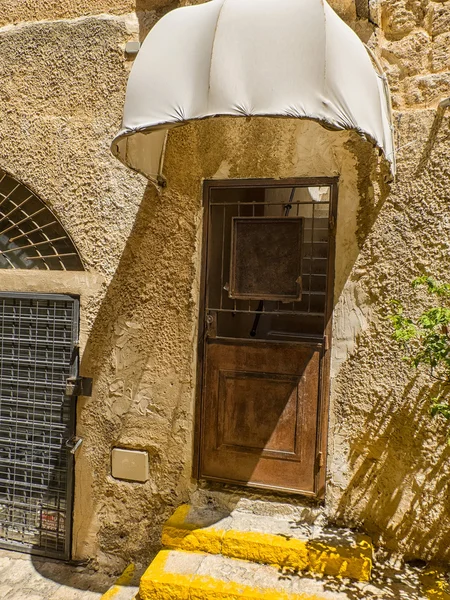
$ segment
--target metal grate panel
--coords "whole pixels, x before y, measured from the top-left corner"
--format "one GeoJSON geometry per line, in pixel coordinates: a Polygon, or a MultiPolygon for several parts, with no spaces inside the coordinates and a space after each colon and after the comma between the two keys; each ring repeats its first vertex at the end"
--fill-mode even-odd
{"type": "MultiPolygon", "coordinates": [[[[329,244],[331,210],[331,186],[320,186],[299,185],[292,187],[281,187],[212,188],[208,206],[209,230],[209,244],[207,262],[206,312],[210,319],[216,319],[215,329],[218,337],[229,338],[254,338],[276,340],[303,341],[307,339],[322,339],[325,325],[328,292],[329,244]],[[288,236],[281,236],[277,253],[279,262],[292,263],[273,270],[273,281],[283,291],[280,281],[284,273],[300,273],[301,290],[297,294],[297,298],[276,298],[276,294],[272,293],[272,298],[257,293],[249,294],[247,299],[243,294],[235,294],[233,255],[233,224],[253,220],[262,224],[267,221],[297,221],[302,223],[302,235],[298,236],[299,250],[293,244],[290,248],[288,236]]],[[[255,252],[255,258],[250,265],[249,249],[242,248],[246,276],[268,282],[267,268],[262,268],[263,261],[268,262],[266,245],[274,243],[261,227],[260,252],[255,252]],[[258,269],[261,273],[252,273],[258,269]]]]}
{"type": "Polygon", "coordinates": [[[239,299],[278,300],[283,302],[301,300],[301,266],[303,227],[303,218],[292,219],[271,217],[233,217],[232,222],[231,245],[230,286],[229,297],[239,299]]]}
{"type": "Polygon", "coordinates": [[[66,379],[77,374],[77,356],[75,350],[78,333],[78,301],[72,297],[60,295],[39,296],[0,294],[0,546],[22,550],[44,555],[69,559],[70,547],[73,458],[65,443],[74,435],[75,421],[75,403],[73,398],[65,396],[66,379]]]}

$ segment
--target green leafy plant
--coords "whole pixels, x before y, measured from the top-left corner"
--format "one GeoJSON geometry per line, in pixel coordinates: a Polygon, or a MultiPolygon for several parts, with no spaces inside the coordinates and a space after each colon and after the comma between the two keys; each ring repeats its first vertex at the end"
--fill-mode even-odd
{"type": "Polygon", "coordinates": [[[392,312],[389,317],[394,329],[393,337],[401,346],[405,352],[405,360],[415,368],[424,367],[428,368],[433,385],[433,390],[437,390],[437,394],[432,397],[431,412],[432,416],[440,415],[450,421],[450,284],[438,282],[430,276],[425,275],[412,280],[412,288],[424,287],[433,305],[414,318],[406,314],[403,304],[397,300],[391,300],[392,312]]]}

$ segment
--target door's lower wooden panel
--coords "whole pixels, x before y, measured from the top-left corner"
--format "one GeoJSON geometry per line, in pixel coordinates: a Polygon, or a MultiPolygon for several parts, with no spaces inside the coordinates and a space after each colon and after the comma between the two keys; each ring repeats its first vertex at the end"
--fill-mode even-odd
{"type": "Polygon", "coordinates": [[[226,371],[219,369],[219,416],[217,425],[218,431],[218,448],[226,447],[231,450],[261,453],[280,452],[296,455],[296,418],[298,402],[297,387],[298,377],[269,373],[258,373],[246,371],[226,371]]]}
{"type": "Polygon", "coordinates": [[[201,476],[208,479],[282,489],[315,495],[316,434],[317,428],[321,346],[277,344],[273,343],[224,343],[211,340],[206,343],[206,360],[203,393],[203,405],[201,463],[201,476]]]}

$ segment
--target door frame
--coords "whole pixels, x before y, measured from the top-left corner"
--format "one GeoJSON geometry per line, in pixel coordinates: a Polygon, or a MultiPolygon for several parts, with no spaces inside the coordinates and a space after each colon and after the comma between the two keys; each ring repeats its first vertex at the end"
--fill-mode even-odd
{"type": "Polygon", "coordinates": [[[339,177],[303,177],[299,178],[272,179],[274,178],[208,180],[203,180],[203,210],[200,291],[197,342],[197,365],[194,422],[193,459],[192,478],[200,480],[200,461],[202,426],[202,395],[205,372],[204,358],[205,346],[205,317],[209,219],[209,202],[212,189],[249,188],[259,187],[266,188],[324,186],[330,186],[329,239],[329,252],[327,270],[327,283],[324,336],[323,343],[324,352],[319,375],[319,393],[317,427],[315,493],[312,498],[321,501],[325,498],[327,445],[329,414],[330,380],[330,370],[334,289],[338,192],[339,177]]]}

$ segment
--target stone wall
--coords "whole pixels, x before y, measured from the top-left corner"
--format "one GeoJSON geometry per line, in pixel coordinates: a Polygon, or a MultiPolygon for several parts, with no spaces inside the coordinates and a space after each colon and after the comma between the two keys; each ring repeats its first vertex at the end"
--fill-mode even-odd
{"type": "Polygon", "coordinates": [[[55,212],[73,238],[88,270],[84,274],[2,271],[1,290],[70,292],[81,294],[82,374],[94,377],[94,395],[78,404],[78,434],[85,440],[77,455],[73,557],[92,557],[115,570],[129,560],[147,561],[158,544],[161,524],[177,504],[188,499],[196,484],[190,479],[195,385],[202,177],[340,176],[327,499],[323,510],[331,521],[364,528],[383,546],[411,557],[449,559],[449,455],[444,424],[429,418],[426,379],[408,369],[391,340],[386,315],[391,297],[399,297],[415,307],[408,281],[425,270],[447,279],[450,238],[449,197],[450,111],[441,116],[435,111],[439,98],[450,95],[450,2],[398,1],[365,4],[334,0],[333,6],[380,57],[392,89],[399,175],[390,189],[385,185],[375,151],[355,134],[327,132],[316,124],[275,119],[221,119],[188,126],[170,133],[165,166],[169,186],[160,193],[112,157],[108,146],[119,125],[130,63],[123,54],[126,41],[142,38],[159,16],[178,3],[137,0],[20,3],[0,0],[0,166],[32,188],[55,212]],[[149,451],[151,479],[145,484],[120,482],[110,477],[110,450],[114,444],[149,451]]]}

